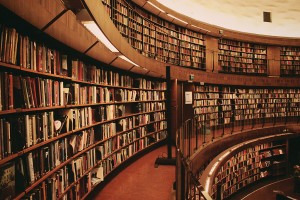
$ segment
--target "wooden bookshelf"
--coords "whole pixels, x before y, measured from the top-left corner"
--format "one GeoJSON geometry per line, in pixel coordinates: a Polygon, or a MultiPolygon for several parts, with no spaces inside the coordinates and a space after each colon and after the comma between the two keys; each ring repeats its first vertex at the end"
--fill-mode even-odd
{"type": "Polygon", "coordinates": [[[219,70],[220,72],[229,73],[245,74],[252,75],[267,75],[267,45],[262,45],[244,42],[225,39],[219,39],[219,56],[218,54],[219,70]]]}
{"type": "Polygon", "coordinates": [[[299,76],[300,72],[300,47],[281,47],[280,52],[280,71],[281,76],[299,76]]]}
{"type": "MultiPolygon", "coordinates": [[[[81,199],[86,198],[96,185],[123,163],[138,153],[165,139],[167,132],[165,98],[166,83],[162,80],[139,75],[116,69],[85,56],[51,38],[45,34],[36,38],[30,33],[39,31],[31,26],[25,31],[18,26],[14,27],[9,20],[0,22],[0,63],[1,67],[0,80],[0,171],[6,165],[10,171],[9,193],[10,197],[16,199],[81,199]]],[[[1,13],[7,13],[11,18],[16,17],[23,28],[27,24],[1,6],[1,13]]],[[[124,11],[126,7],[121,3],[116,6],[124,11]]]]}
{"type": "Polygon", "coordinates": [[[283,175],[287,174],[288,170],[288,162],[287,164],[288,156],[286,153],[287,149],[287,139],[282,139],[280,140],[276,140],[264,143],[254,144],[248,147],[244,148],[241,146],[233,153],[226,157],[222,158],[222,164],[218,166],[217,165],[217,169],[212,180],[211,197],[215,200],[217,196],[217,192],[221,195],[221,199],[229,199],[231,195],[239,191],[245,187],[258,181],[265,179],[269,177],[274,177],[283,175]],[[216,191],[219,185],[220,191],[216,191]]]}
{"type": "Polygon", "coordinates": [[[184,27],[179,26],[160,18],[135,4],[134,2],[123,0],[114,0],[109,2],[105,0],[102,1],[111,19],[122,35],[123,37],[127,38],[130,45],[140,53],[148,57],[164,62],[181,66],[194,68],[204,70],[206,69],[205,43],[203,34],[188,29],[184,27]]]}
{"type": "Polygon", "coordinates": [[[211,128],[217,129],[229,127],[239,127],[247,125],[253,126],[258,125],[263,126],[264,124],[287,123],[298,123],[300,114],[299,105],[300,99],[299,92],[299,88],[275,88],[253,87],[240,86],[218,85],[207,84],[201,85],[196,84],[194,94],[194,114],[199,116],[200,121],[205,120],[207,125],[209,124],[211,128]]]}

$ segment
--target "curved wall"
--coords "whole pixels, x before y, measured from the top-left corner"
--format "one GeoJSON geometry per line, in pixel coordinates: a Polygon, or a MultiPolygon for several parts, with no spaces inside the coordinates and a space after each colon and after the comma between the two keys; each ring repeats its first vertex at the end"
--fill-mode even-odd
{"type": "Polygon", "coordinates": [[[165,11],[165,13],[159,11],[152,6],[148,4],[148,0],[133,0],[136,3],[140,6],[164,19],[165,19],[179,25],[183,25],[188,28],[192,30],[198,31],[206,34],[209,36],[219,37],[223,37],[231,39],[238,40],[263,43],[274,45],[285,45],[287,44],[292,45],[299,46],[300,43],[299,38],[284,37],[270,36],[241,32],[224,28],[224,27],[217,26],[196,20],[173,10],[154,0],[149,0],[153,4],[165,11]],[[177,20],[169,17],[166,13],[169,13],[170,14],[188,23],[188,25],[184,24],[177,20]],[[221,30],[223,30],[223,34],[218,33],[221,30]]]}
{"type": "MultiPolygon", "coordinates": [[[[105,11],[104,7],[100,1],[88,0],[84,1],[87,8],[108,38],[120,51],[124,55],[142,67],[134,67],[121,59],[115,54],[111,52],[88,31],[84,27],[76,18],[75,14],[70,11],[65,9],[60,1],[49,1],[47,4],[42,2],[38,4],[35,0],[30,0],[25,2],[20,0],[10,1],[1,0],[1,4],[8,8],[18,15],[56,39],[82,53],[102,62],[125,70],[129,70],[137,73],[155,77],[165,77],[166,69],[166,64],[144,56],[135,51],[122,36],[114,25],[105,11]],[[39,10],[45,10],[45,12],[36,12],[37,8],[39,10]]],[[[187,81],[190,73],[195,75],[194,81],[219,84],[259,86],[276,86],[295,87],[299,86],[300,78],[259,77],[252,76],[225,74],[219,74],[211,71],[205,72],[193,69],[171,65],[171,78],[183,81],[187,81]]],[[[257,36],[249,34],[242,34],[232,31],[232,34],[225,34],[228,38],[249,40],[255,42],[262,42],[277,45],[296,45],[300,46],[300,39],[287,39],[261,36],[257,36]]],[[[205,28],[209,28],[211,32],[206,37],[207,42],[216,42],[218,34],[215,30],[219,30],[215,27],[206,25],[189,18],[188,17],[187,21],[205,28]]],[[[142,0],[138,0],[138,5],[142,5],[151,12],[156,13],[142,0]]],[[[182,19],[186,19],[186,17],[166,8],[167,11],[182,19]]],[[[181,24],[167,16],[166,18],[174,23],[181,24]]],[[[164,17],[160,12],[157,16],[164,17]]],[[[198,30],[192,27],[191,27],[192,30],[198,30]]],[[[190,28],[190,24],[186,27],[190,28]]]]}
{"type": "MultiPolygon", "coordinates": [[[[292,87],[299,86],[299,82],[300,78],[290,78],[268,77],[261,77],[227,74],[219,74],[211,71],[212,65],[208,66],[210,69],[205,72],[189,68],[181,67],[160,62],[150,58],[148,58],[135,51],[122,36],[112,22],[105,10],[104,6],[100,2],[92,0],[85,0],[85,5],[94,19],[115,47],[120,50],[120,52],[137,64],[158,73],[163,77],[165,76],[165,66],[167,65],[171,66],[171,78],[183,81],[187,81],[190,73],[195,75],[194,82],[202,82],[220,84],[240,85],[259,86],[281,86],[292,87]]],[[[226,35],[226,38],[237,39],[242,39],[245,41],[268,43],[274,45],[300,45],[300,39],[286,39],[273,37],[259,36],[248,34],[241,34],[237,32],[231,31],[233,33],[226,35]]],[[[213,30],[209,33],[207,33],[206,40],[207,43],[216,43],[218,38],[213,30]]],[[[193,20],[168,9],[164,8],[169,12],[189,22],[194,22],[201,26],[200,22],[193,20]]],[[[179,25],[183,25],[173,20],[164,13],[159,12],[158,16],[179,25]]],[[[149,6],[147,7],[146,1],[139,1],[135,1],[138,5],[142,5],[146,9],[155,14],[155,12],[149,6]]],[[[209,26],[212,30],[217,27],[209,26]]]]}

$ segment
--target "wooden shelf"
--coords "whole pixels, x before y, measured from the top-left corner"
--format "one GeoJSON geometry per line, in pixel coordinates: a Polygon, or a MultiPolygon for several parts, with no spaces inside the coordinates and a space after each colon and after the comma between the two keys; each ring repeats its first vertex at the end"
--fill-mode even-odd
{"type": "MultiPolygon", "coordinates": [[[[166,138],[166,84],[164,80],[135,74],[135,73],[116,69],[85,56],[85,50],[90,45],[82,40],[77,40],[84,35],[90,38],[86,39],[92,43],[95,38],[85,35],[83,27],[77,24],[73,24],[74,14],[69,11],[62,14],[60,18],[44,31],[50,35],[39,36],[38,40],[23,33],[19,35],[20,28],[6,28],[7,24],[0,23],[0,50],[1,54],[0,91],[0,103],[1,107],[0,116],[0,171],[9,169],[11,189],[14,198],[20,199],[25,198],[40,199],[57,198],[56,194],[62,198],[82,198],[88,195],[93,188],[92,179],[104,177],[133,155],[166,138]],[[77,29],[75,36],[66,42],[64,38],[60,38],[61,31],[56,31],[52,28],[64,27],[77,29]],[[62,44],[54,40],[51,36],[66,43],[62,44]],[[75,51],[64,45],[68,45],[80,51],[75,51]],[[6,44],[9,48],[3,48],[6,44]]],[[[29,32],[39,31],[31,26],[29,32]]],[[[15,15],[11,14],[12,19],[20,20],[15,15]]]]}
{"type": "Polygon", "coordinates": [[[278,88],[256,87],[231,86],[229,85],[215,85],[207,84],[201,85],[195,84],[194,99],[194,114],[199,117],[199,121],[210,126],[206,128],[213,128],[217,129],[222,128],[227,125],[254,123],[256,123],[251,125],[268,123],[269,122],[299,122],[300,111],[298,108],[300,96],[298,94],[298,88],[278,88]]]}
{"type": "Polygon", "coordinates": [[[281,47],[280,54],[280,66],[281,76],[292,76],[292,77],[300,75],[300,47],[281,47]]]}
{"type": "MultiPolygon", "coordinates": [[[[243,144],[238,144],[232,148],[228,149],[216,157],[212,162],[218,161],[218,164],[212,167],[213,163],[208,166],[204,174],[209,173],[209,178],[212,182],[211,185],[211,189],[209,189],[209,193],[213,199],[216,199],[218,195],[221,195],[221,199],[228,199],[232,194],[237,192],[248,185],[270,176],[279,176],[287,173],[288,162],[287,164],[288,156],[289,155],[282,153],[287,151],[287,139],[275,138],[279,136],[271,136],[248,141],[247,145],[243,144]],[[280,157],[272,153],[278,151],[282,152],[281,157],[280,157]],[[272,138],[270,141],[266,142],[266,138],[272,138]],[[265,155],[269,152],[269,156],[265,155]],[[216,190],[220,187],[220,191],[216,190]]],[[[201,180],[207,180],[207,178],[201,177],[201,180]]]]}

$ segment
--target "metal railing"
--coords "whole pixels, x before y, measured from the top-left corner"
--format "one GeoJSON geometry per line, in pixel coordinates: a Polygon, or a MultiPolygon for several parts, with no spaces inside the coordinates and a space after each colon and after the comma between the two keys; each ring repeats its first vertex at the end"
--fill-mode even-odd
{"type": "Polygon", "coordinates": [[[177,147],[176,158],[176,200],[210,200],[212,199],[204,189],[200,183],[197,175],[193,174],[192,169],[193,169],[191,163],[189,159],[192,154],[197,150],[200,144],[198,138],[206,134],[203,132],[206,131],[202,126],[193,119],[189,119],[183,123],[181,127],[178,129],[176,134],[177,136],[176,149],[177,147]]]}
{"type": "MultiPolygon", "coordinates": [[[[177,131],[176,136],[176,149],[177,147],[176,162],[177,166],[176,170],[176,196],[178,200],[195,199],[208,200],[212,199],[202,186],[200,182],[199,171],[202,169],[194,169],[190,158],[194,156],[197,151],[214,140],[219,139],[233,133],[233,131],[238,134],[239,133],[257,128],[273,127],[283,125],[287,125],[287,121],[291,120],[294,124],[299,124],[299,116],[293,117],[293,120],[287,116],[282,118],[274,116],[275,117],[268,119],[263,119],[243,120],[220,126],[210,126],[207,120],[199,120],[199,115],[185,121],[177,131]]],[[[203,165],[203,170],[205,167],[203,165]]]]}

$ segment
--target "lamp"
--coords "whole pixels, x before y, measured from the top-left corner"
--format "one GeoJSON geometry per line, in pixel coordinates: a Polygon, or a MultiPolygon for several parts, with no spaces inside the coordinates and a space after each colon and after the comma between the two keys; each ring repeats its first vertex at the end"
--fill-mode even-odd
{"type": "Polygon", "coordinates": [[[166,13],[166,12],[155,5],[149,1],[146,2],[149,4],[160,11],[161,12],[166,13]]]}
{"type": "Polygon", "coordinates": [[[208,30],[195,25],[191,24],[191,26],[200,30],[202,30],[206,32],[212,32],[208,30]]]}
{"type": "Polygon", "coordinates": [[[86,9],[82,9],[76,16],[79,21],[100,41],[111,51],[116,53],[119,52],[117,48],[111,43],[101,30],[98,25],[94,22],[86,9]]]}
{"type": "Polygon", "coordinates": [[[125,56],[123,55],[119,55],[118,57],[132,64],[137,67],[141,67],[139,65],[135,63],[125,56]]]}
{"type": "Polygon", "coordinates": [[[167,15],[173,18],[186,24],[188,24],[188,22],[182,20],[168,13],[167,14],[167,15]]]}

